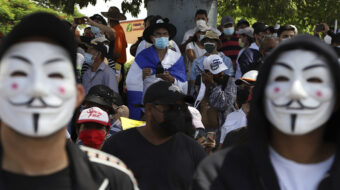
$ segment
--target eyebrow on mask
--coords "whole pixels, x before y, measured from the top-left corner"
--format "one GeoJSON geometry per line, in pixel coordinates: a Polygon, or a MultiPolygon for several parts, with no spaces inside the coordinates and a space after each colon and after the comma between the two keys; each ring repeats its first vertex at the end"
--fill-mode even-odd
{"type": "Polygon", "coordinates": [[[61,61],[64,61],[64,59],[60,58],[53,58],[55,59],[51,59],[45,62],[44,64],[48,64],[61,61]]]}
{"type": "Polygon", "coordinates": [[[16,59],[17,59],[29,64],[32,64],[28,59],[22,56],[18,55],[14,55],[9,58],[16,59]]]}
{"type": "Polygon", "coordinates": [[[275,64],[278,65],[279,65],[284,67],[290,70],[293,70],[293,68],[287,64],[285,63],[279,62],[275,64]]]}
{"type": "Polygon", "coordinates": [[[311,65],[304,68],[303,71],[304,71],[318,67],[326,67],[326,65],[320,64],[313,64],[315,65],[311,65]]]}

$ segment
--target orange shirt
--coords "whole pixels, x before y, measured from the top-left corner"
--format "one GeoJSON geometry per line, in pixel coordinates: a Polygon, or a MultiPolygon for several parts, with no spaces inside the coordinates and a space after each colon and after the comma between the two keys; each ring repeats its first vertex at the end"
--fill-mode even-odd
{"type": "Polygon", "coordinates": [[[114,52],[120,54],[120,57],[115,61],[121,64],[124,64],[126,62],[127,56],[126,58],[126,53],[127,43],[124,31],[120,24],[119,24],[112,28],[116,31],[116,36],[115,43],[114,52]]]}

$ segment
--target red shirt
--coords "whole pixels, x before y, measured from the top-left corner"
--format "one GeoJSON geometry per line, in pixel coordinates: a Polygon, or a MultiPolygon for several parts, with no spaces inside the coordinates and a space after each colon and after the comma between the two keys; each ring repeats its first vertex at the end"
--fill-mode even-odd
{"type": "Polygon", "coordinates": [[[120,24],[117,24],[113,29],[115,30],[116,34],[115,44],[114,51],[115,53],[119,53],[120,55],[118,59],[116,59],[116,63],[117,62],[121,64],[125,64],[125,63],[127,59],[126,53],[127,43],[124,30],[123,29],[120,24]]]}

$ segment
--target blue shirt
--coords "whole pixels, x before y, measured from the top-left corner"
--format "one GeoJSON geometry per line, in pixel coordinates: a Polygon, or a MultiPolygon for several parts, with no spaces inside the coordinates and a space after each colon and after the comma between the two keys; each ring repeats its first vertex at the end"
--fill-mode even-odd
{"type": "Polygon", "coordinates": [[[118,86],[114,71],[107,65],[103,62],[100,65],[97,70],[98,71],[92,72],[92,64],[90,67],[84,74],[82,79],[82,83],[84,87],[86,95],[89,91],[93,86],[100,85],[104,85],[110,88],[114,91],[118,93],[118,86]]]}

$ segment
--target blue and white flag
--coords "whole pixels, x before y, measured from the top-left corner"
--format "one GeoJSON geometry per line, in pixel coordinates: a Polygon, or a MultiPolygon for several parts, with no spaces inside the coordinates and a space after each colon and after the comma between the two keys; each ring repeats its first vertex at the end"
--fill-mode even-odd
{"type": "MultiPolygon", "coordinates": [[[[143,93],[144,89],[146,89],[143,83],[142,70],[145,68],[152,68],[153,74],[147,78],[151,79],[155,79],[152,81],[156,82],[161,79],[155,77],[157,65],[160,61],[158,57],[158,54],[153,45],[138,54],[128,73],[126,81],[128,105],[130,112],[130,118],[138,120],[140,119],[142,110],[141,108],[136,108],[132,105],[142,104],[143,93]]],[[[184,93],[187,93],[187,78],[185,68],[184,60],[180,53],[174,51],[168,48],[167,52],[164,58],[161,63],[165,71],[168,71],[175,79],[174,84],[178,86],[184,93]]]]}

